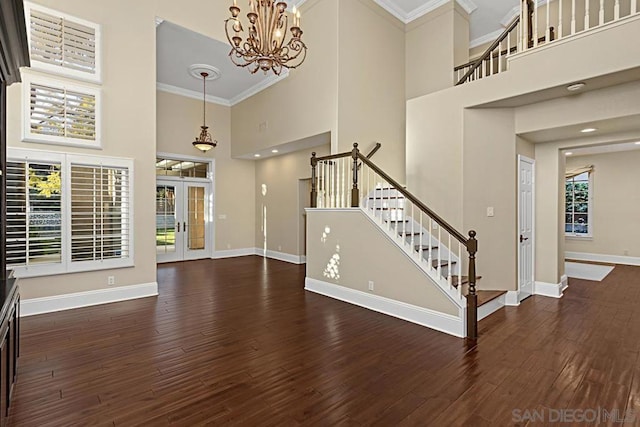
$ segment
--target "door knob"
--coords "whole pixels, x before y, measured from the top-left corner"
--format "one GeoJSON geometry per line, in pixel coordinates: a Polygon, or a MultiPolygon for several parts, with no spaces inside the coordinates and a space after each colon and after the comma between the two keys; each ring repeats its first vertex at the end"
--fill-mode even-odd
{"type": "Polygon", "coordinates": [[[522,236],[524,235],[520,235],[520,243],[521,243],[525,241],[530,239],[527,237],[522,236]]]}

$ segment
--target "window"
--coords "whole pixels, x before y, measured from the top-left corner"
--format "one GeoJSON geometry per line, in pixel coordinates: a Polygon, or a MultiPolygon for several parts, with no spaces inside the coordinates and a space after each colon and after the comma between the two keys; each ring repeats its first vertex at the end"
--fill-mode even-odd
{"type": "Polygon", "coordinates": [[[100,91],[90,87],[67,84],[66,82],[52,80],[25,73],[23,83],[24,93],[24,129],[23,140],[28,141],[70,145],[93,148],[100,148],[100,120],[99,109],[100,91]]]}
{"type": "Polygon", "coordinates": [[[196,178],[207,178],[208,174],[209,162],[198,162],[177,160],[166,158],[156,158],[156,176],[163,176],[185,177],[196,178]]]}
{"type": "Polygon", "coordinates": [[[590,202],[590,185],[591,172],[588,171],[566,178],[566,189],[565,196],[566,200],[565,219],[565,231],[567,235],[574,236],[591,236],[590,213],[591,209],[590,202]]]}
{"type": "Polygon", "coordinates": [[[133,266],[132,198],[133,162],[128,159],[50,153],[33,150],[9,149],[7,175],[7,243],[8,265],[21,277],[133,266]]]}
{"type": "Polygon", "coordinates": [[[101,78],[100,71],[100,26],[96,24],[55,11],[26,1],[25,6],[30,54],[33,68],[43,71],[77,79],[99,83],[101,78]]]}
{"type": "Polygon", "coordinates": [[[7,256],[7,265],[12,267],[19,266],[29,266],[41,264],[60,264],[62,260],[62,239],[61,216],[62,212],[61,191],[61,185],[62,179],[60,162],[28,161],[17,162],[7,161],[7,234],[6,238],[7,256]]]}

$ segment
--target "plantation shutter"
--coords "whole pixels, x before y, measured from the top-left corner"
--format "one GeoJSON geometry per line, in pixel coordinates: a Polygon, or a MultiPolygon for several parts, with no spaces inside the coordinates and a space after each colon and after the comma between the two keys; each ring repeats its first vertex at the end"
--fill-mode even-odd
{"type": "Polygon", "coordinates": [[[37,264],[62,263],[62,239],[61,216],[62,212],[61,195],[61,168],[59,163],[29,162],[24,161],[18,162],[8,161],[6,174],[7,180],[7,191],[6,195],[7,209],[7,233],[6,237],[7,257],[7,265],[14,267],[19,266],[28,266],[37,264]]]}
{"type": "Polygon", "coordinates": [[[118,259],[129,258],[131,248],[130,209],[130,170],[125,167],[112,167],[92,165],[81,165],[71,164],[71,262],[102,261],[112,259],[118,259]]]}
{"type": "Polygon", "coordinates": [[[31,60],[82,72],[94,75],[96,74],[96,29],[73,20],[53,15],[31,8],[30,13],[30,52],[31,60]]]}
{"type": "Polygon", "coordinates": [[[96,141],[96,94],[84,93],[77,91],[69,90],[62,85],[58,86],[51,84],[46,85],[30,82],[30,105],[29,128],[31,134],[65,138],[69,138],[87,141],[96,141]]]}

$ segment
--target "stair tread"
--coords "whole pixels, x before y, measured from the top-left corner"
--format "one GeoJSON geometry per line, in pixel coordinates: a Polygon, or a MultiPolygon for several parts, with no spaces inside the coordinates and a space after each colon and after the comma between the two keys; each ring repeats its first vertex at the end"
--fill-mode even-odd
{"type": "Polygon", "coordinates": [[[386,219],[388,220],[384,220],[384,222],[399,223],[403,223],[401,222],[408,223],[409,221],[409,219],[402,219],[390,220],[386,219]]]}
{"type": "Polygon", "coordinates": [[[379,210],[384,210],[382,211],[391,210],[404,210],[404,208],[400,207],[375,207],[372,209],[379,210]]]}
{"type": "MultiPolygon", "coordinates": [[[[468,284],[469,283],[469,279],[468,276],[461,276],[461,284],[464,285],[468,284]]],[[[453,286],[457,288],[458,284],[458,276],[456,275],[457,276],[452,276],[452,282],[453,286]]],[[[476,279],[476,284],[481,278],[481,276],[477,276],[476,279]]]]}
{"type": "MultiPolygon", "coordinates": [[[[429,245],[422,245],[422,247],[419,245],[415,245],[414,248],[415,251],[420,251],[421,247],[422,249],[423,253],[424,252],[429,250],[429,245]]],[[[431,246],[431,250],[437,250],[438,248],[438,246],[431,246]]]]}
{"type": "Polygon", "coordinates": [[[484,290],[476,291],[478,303],[478,307],[479,307],[507,293],[507,291],[484,290]]]}
{"type": "Polygon", "coordinates": [[[379,197],[369,197],[369,200],[379,200],[400,199],[405,199],[405,197],[403,196],[383,196],[379,197]]]}
{"type": "MultiPolygon", "coordinates": [[[[440,267],[446,267],[449,265],[449,261],[447,260],[432,260],[432,266],[436,269],[439,263],[440,267]]],[[[457,262],[452,260],[451,263],[451,265],[455,265],[456,263],[457,262]]],[[[458,277],[456,276],[455,276],[456,278],[458,277]]]]}
{"type": "Polygon", "coordinates": [[[407,236],[416,235],[420,235],[424,233],[417,231],[411,232],[413,231],[399,231],[400,236],[401,235],[407,236]]]}

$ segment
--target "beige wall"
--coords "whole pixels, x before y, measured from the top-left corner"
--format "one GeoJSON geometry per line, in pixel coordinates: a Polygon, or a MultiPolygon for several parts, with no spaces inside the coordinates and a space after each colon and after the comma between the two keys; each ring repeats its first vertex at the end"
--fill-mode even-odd
{"type": "Polygon", "coordinates": [[[570,252],[580,252],[594,254],[640,257],[640,242],[637,237],[636,226],[637,220],[640,216],[640,194],[637,189],[640,181],[640,150],[628,151],[582,156],[571,156],[566,158],[566,168],[571,168],[588,165],[594,165],[593,184],[591,188],[592,208],[590,216],[592,239],[566,238],[565,243],[565,251],[570,252]]]}
{"type": "Polygon", "coordinates": [[[516,237],[517,229],[517,160],[513,113],[513,109],[470,109],[464,111],[464,146],[462,162],[466,171],[475,171],[463,174],[463,195],[462,210],[464,214],[462,230],[466,236],[468,229],[475,229],[478,234],[479,249],[477,257],[477,272],[483,277],[478,283],[478,289],[516,290],[517,277],[516,237]],[[494,217],[488,217],[486,210],[491,206],[494,210],[494,217]]]}
{"type": "Polygon", "coordinates": [[[340,39],[338,55],[339,72],[338,85],[338,119],[337,152],[343,152],[351,150],[353,142],[358,142],[365,155],[372,148],[375,142],[380,142],[382,147],[373,161],[394,178],[401,182],[405,180],[405,87],[404,52],[402,48],[404,41],[404,25],[370,0],[339,1],[339,31],[340,39]]]}
{"type": "Polygon", "coordinates": [[[38,0],[40,4],[102,25],[103,49],[103,78],[102,151],[32,143],[22,143],[20,134],[21,118],[21,84],[10,86],[8,93],[8,146],[25,148],[134,158],[134,203],[135,267],[129,268],[44,277],[20,280],[22,297],[26,299],[107,288],[107,276],[115,276],[116,286],[122,286],[155,282],[155,238],[154,222],[148,220],[149,208],[154,206],[155,192],[155,139],[156,135],[155,116],[155,34],[154,9],[151,2],[145,1],[133,6],[130,1],[118,0],[107,2],[80,2],[72,0],[38,0]],[[133,39],[137,49],[130,49],[133,39]]]}
{"type": "Polygon", "coordinates": [[[310,197],[309,193],[300,194],[299,180],[310,179],[311,175],[310,158],[313,151],[319,156],[329,155],[331,146],[326,145],[256,161],[255,198],[255,247],[268,250],[299,256],[305,254],[304,247],[301,247],[300,234],[305,234],[300,226],[300,221],[303,214],[299,205],[309,206],[310,197]],[[298,197],[303,197],[302,202],[298,197]]]}
{"type": "Polygon", "coordinates": [[[447,3],[435,10],[417,19],[406,26],[405,52],[406,58],[406,98],[410,99],[450,87],[454,84],[453,79],[453,67],[468,61],[469,26],[468,15],[455,1],[447,3]]]}
{"type": "Polygon", "coordinates": [[[360,210],[344,210],[340,211],[314,210],[308,212],[308,254],[307,277],[384,297],[455,316],[459,315],[457,306],[402,251],[360,210]],[[334,255],[338,255],[338,276],[333,278],[324,274],[329,273],[328,266],[334,255]],[[374,291],[368,291],[368,281],[374,281],[374,291]]]}
{"type": "Polygon", "coordinates": [[[201,125],[202,101],[158,91],[157,96],[157,152],[191,156],[199,156],[205,159],[214,159],[215,176],[214,181],[215,211],[215,250],[254,248],[255,169],[253,161],[231,159],[231,108],[207,102],[207,123],[213,136],[218,142],[218,146],[206,153],[202,153],[190,144],[196,136],[201,125]]]}
{"type": "Polygon", "coordinates": [[[336,52],[338,48],[338,0],[308,0],[301,8],[304,33],[303,39],[310,50],[304,65],[297,69],[292,70],[287,78],[252,97],[232,107],[232,132],[234,140],[231,153],[233,157],[249,154],[267,148],[328,132],[337,132],[337,92],[338,68],[336,52]],[[260,132],[260,124],[267,122],[266,130],[260,132]]]}
{"type": "MultiPolygon", "coordinates": [[[[640,30],[640,20],[630,20],[622,25],[553,45],[514,58],[510,71],[493,77],[411,99],[407,103],[407,184],[409,189],[458,229],[476,228],[480,238],[478,258],[480,264],[478,273],[484,277],[504,277],[507,282],[504,289],[515,289],[515,225],[516,205],[515,184],[517,151],[522,150],[531,154],[531,145],[517,145],[516,135],[592,121],[628,116],[639,112],[637,82],[569,97],[560,92],[556,100],[516,107],[510,120],[499,111],[469,112],[476,106],[496,105],[498,101],[540,92],[586,78],[640,67],[640,55],[632,59],[624,52],[608,47],[640,30]],[[493,222],[485,216],[488,205],[496,208],[496,218],[503,213],[496,206],[507,207],[505,222],[493,222]],[[505,236],[502,246],[487,250],[484,242],[497,236],[505,236]],[[501,270],[500,258],[510,266],[501,270]],[[513,183],[499,184],[500,177],[513,183]],[[493,261],[481,261],[483,257],[492,257],[493,261]],[[547,67],[550,63],[555,64],[551,73],[547,67]]],[[[537,165],[537,197],[545,197],[545,202],[537,202],[537,241],[536,280],[557,284],[563,272],[564,241],[560,213],[559,147],[561,143],[545,153],[535,150],[537,165]]],[[[484,278],[479,287],[498,286],[492,279],[484,283],[484,278]]],[[[617,77],[612,75],[609,84],[615,84],[617,77]]]]}

